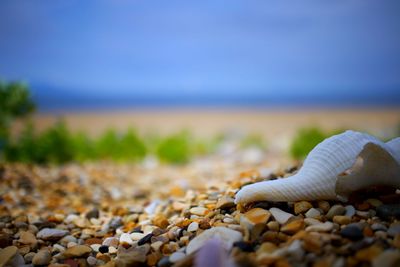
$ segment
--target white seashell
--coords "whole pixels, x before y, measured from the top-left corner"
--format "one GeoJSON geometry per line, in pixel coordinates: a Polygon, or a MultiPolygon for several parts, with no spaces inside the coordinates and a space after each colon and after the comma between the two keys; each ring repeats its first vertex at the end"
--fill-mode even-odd
{"type": "Polygon", "coordinates": [[[373,185],[382,185],[391,186],[395,188],[400,188],[400,138],[396,138],[386,143],[385,143],[370,135],[363,133],[352,131],[345,132],[328,138],[316,146],[309,154],[305,160],[302,168],[294,175],[288,178],[267,181],[245,186],[236,195],[235,203],[245,203],[264,200],[273,201],[291,201],[325,199],[337,199],[345,201],[351,192],[373,185]]]}

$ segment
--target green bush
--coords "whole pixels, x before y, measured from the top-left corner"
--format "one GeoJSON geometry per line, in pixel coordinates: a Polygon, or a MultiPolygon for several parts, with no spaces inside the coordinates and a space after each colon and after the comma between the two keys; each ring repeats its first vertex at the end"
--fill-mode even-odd
{"type": "Polygon", "coordinates": [[[290,148],[290,154],[293,158],[298,159],[304,159],[312,149],[326,138],[330,136],[317,128],[305,128],[299,130],[292,141],[290,148]]]}
{"type": "Polygon", "coordinates": [[[23,117],[33,112],[35,108],[35,106],[31,98],[30,93],[26,84],[15,82],[7,83],[0,81],[0,152],[6,149],[13,150],[9,144],[9,132],[11,125],[12,121],[17,118],[23,117]]]}
{"type": "Polygon", "coordinates": [[[191,151],[190,144],[190,137],[187,132],[183,132],[178,134],[172,135],[162,140],[158,145],[156,153],[159,159],[166,162],[178,164],[187,163],[190,158],[191,151]]]}

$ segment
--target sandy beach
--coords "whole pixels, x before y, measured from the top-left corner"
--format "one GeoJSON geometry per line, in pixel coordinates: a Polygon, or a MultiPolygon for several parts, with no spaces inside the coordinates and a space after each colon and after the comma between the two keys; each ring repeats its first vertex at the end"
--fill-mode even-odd
{"type": "Polygon", "coordinates": [[[144,134],[153,131],[162,134],[173,133],[185,129],[192,131],[195,135],[208,137],[229,130],[240,131],[246,133],[256,133],[262,135],[267,139],[275,138],[290,138],[299,128],[316,126],[327,130],[338,129],[353,129],[367,131],[380,136],[390,136],[400,125],[400,108],[375,109],[371,108],[349,109],[289,109],[285,108],[252,110],[248,109],[189,109],[155,109],[88,112],[70,112],[60,113],[56,115],[48,113],[35,115],[33,120],[39,129],[45,129],[61,117],[68,125],[72,131],[84,131],[92,135],[96,135],[108,128],[114,128],[118,130],[123,130],[133,126],[144,134]]]}

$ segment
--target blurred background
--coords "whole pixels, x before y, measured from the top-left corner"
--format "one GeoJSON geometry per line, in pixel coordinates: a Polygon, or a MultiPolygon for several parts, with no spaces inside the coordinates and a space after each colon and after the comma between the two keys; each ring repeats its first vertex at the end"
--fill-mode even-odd
{"type": "Polygon", "coordinates": [[[366,131],[386,140],[400,134],[400,1],[306,1],[286,3],[281,1],[203,1],[199,2],[177,1],[22,1],[4,0],[0,2],[0,128],[1,160],[39,163],[102,160],[133,161],[146,159],[150,155],[161,161],[183,164],[193,158],[217,153],[220,157],[239,155],[241,160],[257,163],[266,157],[302,159],[313,146],[328,136],[346,129],[366,131]]]}

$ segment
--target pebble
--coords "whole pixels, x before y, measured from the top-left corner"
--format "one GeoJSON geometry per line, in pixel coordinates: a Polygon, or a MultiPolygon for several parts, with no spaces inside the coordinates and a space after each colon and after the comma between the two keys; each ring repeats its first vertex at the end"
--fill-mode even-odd
{"type": "Polygon", "coordinates": [[[93,218],[97,219],[98,217],[99,219],[99,214],[100,214],[99,210],[97,208],[93,208],[93,209],[86,213],[85,217],[89,220],[93,218]]]}
{"type": "Polygon", "coordinates": [[[235,206],[234,199],[232,197],[226,196],[221,196],[223,197],[219,198],[216,204],[216,209],[228,209],[235,206]]]}
{"type": "Polygon", "coordinates": [[[387,220],[394,218],[400,219],[400,204],[385,204],[380,206],[376,208],[377,216],[387,220]]]}
{"type": "Polygon", "coordinates": [[[146,255],[149,251],[151,246],[147,245],[143,245],[145,246],[131,247],[128,249],[124,249],[122,246],[119,250],[118,248],[116,266],[141,266],[146,260],[146,255]]]}
{"type": "Polygon", "coordinates": [[[345,206],[345,213],[344,215],[351,218],[351,217],[355,215],[356,211],[354,207],[355,206],[350,205],[346,205],[348,206],[345,206]]]}
{"type": "Polygon", "coordinates": [[[342,205],[337,205],[339,204],[335,205],[331,207],[326,215],[326,218],[330,220],[335,216],[337,215],[341,215],[345,214],[346,210],[342,205]]]}
{"type": "Polygon", "coordinates": [[[305,214],[306,217],[309,218],[316,218],[320,217],[321,213],[320,211],[314,208],[312,208],[308,210],[305,214]]]}
{"type": "Polygon", "coordinates": [[[387,227],[385,225],[378,223],[374,223],[371,225],[371,229],[375,231],[387,231],[387,227]]]}
{"type": "Polygon", "coordinates": [[[102,245],[110,247],[110,246],[114,247],[118,247],[119,241],[119,239],[115,237],[107,237],[107,239],[106,237],[102,243],[102,245]]]}
{"type": "Polygon", "coordinates": [[[353,225],[348,225],[340,231],[341,236],[342,236],[351,240],[359,240],[363,238],[364,236],[362,231],[359,226],[353,225]]]}
{"type": "Polygon", "coordinates": [[[266,224],[268,221],[271,215],[272,214],[268,211],[264,209],[260,208],[253,208],[242,215],[241,220],[244,219],[253,225],[262,224],[266,224]]]}
{"type": "Polygon", "coordinates": [[[19,249],[15,246],[9,246],[5,248],[0,250],[0,266],[3,266],[17,254],[18,250],[19,249]]]}
{"type": "Polygon", "coordinates": [[[387,232],[388,235],[393,237],[394,236],[398,234],[400,234],[400,222],[395,222],[397,223],[392,223],[388,229],[387,232]]]}
{"type": "MultiPolygon", "coordinates": [[[[132,232],[134,233],[131,233],[129,238],[134,241],[137,241],[141,239],[146,236],[144,233],[136,232],[132,232]]],[[[122,238],[126,239],[124,238],[126,237],[128,239],[127,235],[125,235],[123,238],[122,235],[121,234],[120,240],[120,242],[123,242],[121,239],[122,238]]],[[[126,243],[130,244],[129,241],[125,241],[124,239],[125,244],[126,243]]]]}
{"type": "Polygon", "coordinates": [[[296,202],[294,205],[294,213],[297,214],[303,213],[306,212],[313,207],[311,203],[307,201],[299,201],[301,202],[296,202]]]}
{"type": "Polygon", "coordinates": [[[37,265],[48,265],[51,260],[51,256],[50,252],[46,249],[41,249],[40,251],[36,253],[32,260],[32,264],[37,265]]]}
{"type": "Polygon", "coordinates": [[[31,252],[28,253],[24,255],[24,259],[25,263],[31,263],[33,258],[36,254],[37,253],[31,252]]]}
{"type": "Polygon", "coordinates": [[[272,222],[268,222],[267,225],[268,229],[274,231],[279,231],[280,226],[278,222],[276,221],[270,221],[272,222]]]}
{"type": "Polygon", "coordinates": [[[154,225],[163,229],[167,228],[169,224],[168,219],[164,216],[166,215],[161,214],[157,214],[153,219],[153,223],[154,225]]]}
{"type": "Polygon", "coordinates": [[[334,226],[335,225],[331,222],[327,221],[327,222],[315,224],[308,226],[305,230],[309,232],[328,232],[332,230],[334,226]]]}
{"type": "Polygon", "coordinates": [[[196,232],[198,230],[199,226],[200,225],[196,222],[193,222],[188,226],[187,231],[190,232],[196,232]]]}
{"type": "Polygon", "coordinates": [[[21,231],[20,233],[20,237],[18,241],[23,244],[31,245],[35,245],[37,242],[37,238],[36,240],[35,234],[34,236],[31,232],[25,231],[21,231]]]}
{"type": "Polygon", "coordinates": [[[398,250],[387,250],[383,252],[378,256],[376,258],[372,260],[372,267],[398,267],[400,263],[400,251],[398,250]]]}
{"type": "Polygon", "coordinates": [[[89,265],[92,265],[90,266],[96,265],[97,261],[97,259],[95,257],[91,256],[89,256],[86,260],[89,265]]]}
{"type": "Polygon", "coordinates": [[[287,212],[280,210],[282,209],[276,208],[270,208],[269,210],[272,215],[277,222],[282,225],[283,224],[285,224],[290,218],[294,217],[294,215],[287,212]]]}
{"type": "Polygon", "coordinates": [[[192,208],[188,211],[192,214],[200,216],[204,216],[208,213],[208,209],[203,207],[194,207],[192,208]]]}
{"type": "Polygon", "coordinates": [[[100,249],[101,244],[93,244],[91,245],[90,246],[90,247],[93,251],[98,252],[99,252],[99,247],[100,249]]]}
{"type": "MultiPolygon", "coordinates": [[[[125,233],[121,234],[121,235],[119,239],[119,243],[124,244],[124,243],[127,244],[132,245],[133,243],[133,241],[130,234],[126,233],[125,233]]],[[[142,237],[145,235],[143,234],[142,234],[143,236],[142,237]]],[[[133,232],[132,234],[134,234],[133,232]]]]}
{"type": "Polygon", "coordinates": [[[179,252],[175,252],[170,255],[169,260],[170,262],[175,263],[181,260],[186,257],[185,253],[181,252],[177,251],[179,252]]]}
{"type": "Polygon", "coordinates": [[[69,233],[68,231],[59,229],[48,228],[44,228],[37,233],[37,238],[48,241],[56,241],[65,236],[69,233]]]}
{"type": "Polygon", "coordinates": [[[139,240],[138,241],[137,245],[140,246],[141,246],[151,241],[152,236],[153,238],[153,233],[149,233],[139,240]]]}
{"type": "Polygon", "coordinates": [[[98,249],[99,252],[104,254],[109,252],[109,247],[104,245],[101,245],[98,249]]]}
{"type": "Polygon", "coordinates": [[[294,234],[303,229],[305,225],[303,220],[302,219],[298,219],[293,221],[292,221],[282,226],[280,230],[284,233],[287,234],[294,234]]]}
{"type": "Polygon", "coordinates": [[[217,227],[211,228],[205,231],[198,235],[193,239],[191,240],[186,249],[187,254],[191,254],[201,248],[209,239],[214,238],[219,238],[223,247],[229,251],[232,247],[234,242],[240,241],[244,238],[240,232],[224,227],[217,227]]]}
{"type": "Polygon", "coordinates": [[[73,247],[71,247],[66,249],[62,254],[65,258],[69,258],[82,257],[88,255],[92,250],[91,248],[85,245],[77,245],[73,247]]]}
{"type": "Polygon", "coordinates": [[[383,203],[383,202],[377,199],[367,199],[366,202],[370,204],[372,206],[376,208],[382,205],[383,203]]]}
{"type": "Polygon", "coordinates": [[[322,210],[325,213],[329,211],[330,207],[330,205],[328,201],[327,201],[321,200],[323,201],[318,201],[318,208],[322,210]]]}
{"type": "Polygon", "coordinates": [[[351,223],[351,218],[347,216],[341,215],[337,215],[333,217],[333,222],[336,223],[340,224],[341,225],[346,225],[350,223],[351,223]]]}

